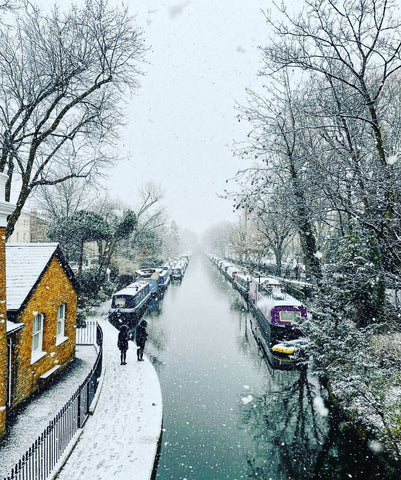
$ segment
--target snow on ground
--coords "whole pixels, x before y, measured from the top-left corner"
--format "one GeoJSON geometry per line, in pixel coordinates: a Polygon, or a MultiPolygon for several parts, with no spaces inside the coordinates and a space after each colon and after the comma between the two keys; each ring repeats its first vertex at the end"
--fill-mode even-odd
{"type": "Polygon", "coordinates": [[[93,367],[97,354],[94,346],[76,346],[76,360],[69,366],[57,377],[50,387],[39,394],[34,396],[29,403],[19,410],[16,416],[9,426],[9,430],[7,435],[0,443],[0,478],[6,477],[17,462],[45,429],[51,421],[73,395],[85,379],[93,367]]]}
{"type": "Polygon", "coordinates": [[[98,319],[104,334],[104,351],[105,373],[100,397],[94,415],[90,417],[84,427],[83,432],[71,455],[57,477],[58,480],[80,480],[84,478],[95,480],[126,480],[132,478],[136,480],[149,480],[151,477],[162,426],[162,399],[159,381],[155,369],[146,357],[142,363],[136,360],[136,347],[134,342],[130,342],[127,354],[127,365],[120,365],[119,351],[117,347],[117,330],[105,319],[98,319]]]}
{"type": "MultiPolygon", "coordinates": [[[[131,341],[127,356],[127,365],[121,367],[117,345],[117,330],[104,319],[97,318],[104,332],[104,357],[105,373],[98,403],[93,416],[88,419],[78,442],[57,478],[71,480],[84,478],[125,480],[132,478],[139,480],[150,480],[162,425],[162,400],[159,381],[156,373],[150,361],[136,362],[136,345],[131,341]]],[[[7,476],[16,463],[38,437],[86,378],[96,359],[96,352],[94,346],[77,346],[76,353],[77,360],[61,374],[50,388],[35,396],[18,414],[10,427],[9,433],[0,443],[0,479],[7,476]]],[[[104,316],[108,306],[103,304],[99,314],[104,316]]]]}

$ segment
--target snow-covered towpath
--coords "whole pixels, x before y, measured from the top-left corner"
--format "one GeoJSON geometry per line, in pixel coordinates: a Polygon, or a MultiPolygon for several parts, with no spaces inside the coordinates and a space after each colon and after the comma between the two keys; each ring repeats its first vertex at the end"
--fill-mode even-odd
{"type": "Polygon", "coordinates": [[[127,354],[127,365],[120,365],[120,357],[117,342],[118,331],[103,318],[97,318],[104,334],[104,359],[105,371],[99,400],[94,413],[88,420],[74,449],[57,476],[57,480],[81,480],[85,478],[93,480],[131,480],[147,480],[151,478],[162,426],[162,399],[159,381],[155,369],[146,357],[141,363],[136,360],[136,346],[134,342],[130,342],[127,354]]]}

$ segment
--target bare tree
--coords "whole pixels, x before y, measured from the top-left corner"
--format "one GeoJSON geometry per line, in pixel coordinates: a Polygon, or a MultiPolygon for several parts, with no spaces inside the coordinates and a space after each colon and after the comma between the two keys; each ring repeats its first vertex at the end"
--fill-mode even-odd
{"type": "Polygon", "coordinates": [[[164,225],[164,213],[162,208],[154,208],[160,201],[163,197],[164,193],[160,185],[158,185],[152,182],[149,182],[142,186],[140,193],[140,201],[139,206],[135,209],[139,222],[139,226],[143,229],[157,229],[163,225],[164,225]]]}
{"type": "Polygon", "coordinates": [[[16,221],[27,199],[38,186],[56,185],[72,178],[85,178],[98,172],[104,167],[110,165],[111,157],[106,148],[113,143],[123,118],[121,100],[138,87],[138,62],[142,61],[145,49],[141,31],[137,28],[125,9],[111,8],[106,0],[86,0],[82,8],[74,6],[67,13],[60,13],[56,7],[49,16],[43,16],[38,8],[29,7],[24,15],[17,16],[15,26],[0,32],[0,170],[8,173],[7,197],[11,195],[11,185],[18,190],[16,208],[8,223],[7,236],[11,235],[16,221]]]}
{"type": "Polygon", "coordinates": [[[246,206],[250,211],[255,210],[260,214],[272,209],[268,206],[274,195],[279,195],[284,218],[290,218],[298,233],[306,263],[317,280],[321,277],[321,264],[316,255],[317,249],[315,226],[316,216],[315,209],[311,206],[317,202],[312,196],[312,185],[309,179],[309,170],[306,166],[309,160],[308,143],[311,138],[307,136],[306,124],[300,110],[300,100],[291,87],[288,75],[284,74],[274,79],[276,84],[269,84],[270,95],[265,96],[249,90],[249,105],[240,108],[239,119],[245,119],[251,123],[251,130],[244,145],[239,146],[236,153],[246,159],[252,159],[257,165],[239,172],[237,178],[243,189],[237,203],[246,206]]]}
{"type": "Polygon", "coordinates": [[[265,63],[264,74],[270,75],[280,70],[298,69],[320,78],[331,93],[331,101],[336,133],[332,128],[331,139],[337,138],[335,155],[330,156],[338,161],[340,148],[348,154],[341,157],[350,159],[341,184],[349,186],[352,175],[353,183],[348,197],[342,196],[342,209],[375,232],[391,253],[396,264],[401,265],[398,213],[399,167],[394,164],[399,155],[399,141],[395,145],[390,142],[392,136],[387,133],[399,116],[399,109],[396,116],[391,100],[395,91],[394,84],[399,84],[399,73],[401,66],[401,41],[400,36],[401,20],[396,16],[397,4],[392,0],[347,0],[340,2],[333,0],[306,0],[301,15],[290,15],[284,6],[278,8],[281,20],[266,15],[267,20],[274,32],[274,36],[268,46],[262,49],[265,63]],[[350,202],[356,186],[360,193],[355,202],[350,202]],[[365,208],[365,214],[361,218],[359,204],[365,208]]]}
{"type": "Polygon", "coordinates": [[[55,219],[71,215],[79,210],[90,210],[95,201],[95,194],[98,190],[95,185],[90,183],[85,179],[72,178],[51,186],[39,186],[34,194],[35,202],[39,209],[45,212],[50,218],[55,219]]]}
{"type": "Polygon", "coordinates": [[[139,193],[139,198],[138,205],[133,208],[128,208],[120,203],[113,201],[106,197],[93,207],[96,212],[100,214],[110,227],[111,235],[107,238],[98,242],[99,260],[99,278],[104,276],[106,269],[110,266],[113,256],[123,249],[125,257],[131,256],[136,240],[144,237],[146,232],[154,232],[159,230],[164,224],[164,217],[162,208],[159,207],[159,203],[163,195],[161,188],[153,183],[150,182],[143,186],[139,193]]]}
{"type": "Polygon", "coordinates": [[[266,247],[272,250],[274,254],[276,265],[276,275],[281,276],[282,274],[282,266],[285,252],[291,240],[293,239],[295,232],[293,221],[286,214],[285,210],[279,210],[279,202],[272,200],[268,204],[263,206],[259,205],[255,214],[255,219],[256,227],[263,237],[266,247]]]}
{"type": "Polygon", "coordinates": [[[213,253],[214,253],[223,258],[227,256],[232,246],[231,241],[233,233],[234,228],[233,224],[227,221],[223,221],[210,227],[205,233],[203,238],[203,242],[206,248],[213,253]]]}

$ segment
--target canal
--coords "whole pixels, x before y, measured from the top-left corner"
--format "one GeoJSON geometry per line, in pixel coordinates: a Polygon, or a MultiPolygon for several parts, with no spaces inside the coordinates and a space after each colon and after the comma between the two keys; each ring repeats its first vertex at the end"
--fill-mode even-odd
{"type": "Polygon", "coordinates": [[[160,458],[156,476],[156,480],[193,480],[246,479],[255,478],[267,480],[337,479],[385,479],[374,456],[353,438],[349,438],[325,408],[318,382],[304,370],[273,369],[258,347],[253,334],[255,321],[240,296],[211,264],[205,256],[193,256],[181,284],[170,285],[158,308],[145,314],[149,336],[145,350],[146,355],[152,360],[159,375],[163,397],[163,429],[160,458]]]}

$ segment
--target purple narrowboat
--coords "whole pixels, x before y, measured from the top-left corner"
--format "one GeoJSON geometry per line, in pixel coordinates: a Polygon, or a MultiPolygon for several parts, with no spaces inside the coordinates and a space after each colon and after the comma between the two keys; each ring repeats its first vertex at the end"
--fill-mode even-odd
{"type": "Polygon", "coordinates": [[[270,333],[271,339],[278,340],[286,340],[298,338],[301,334],[299,327],[307,317],[307,311],[305,306],[295,298],[279,290],[273,289],[272,295],[266,296],[259,296],[257,303],[257,307],[266,319],[270,327],[270,333]]]}

